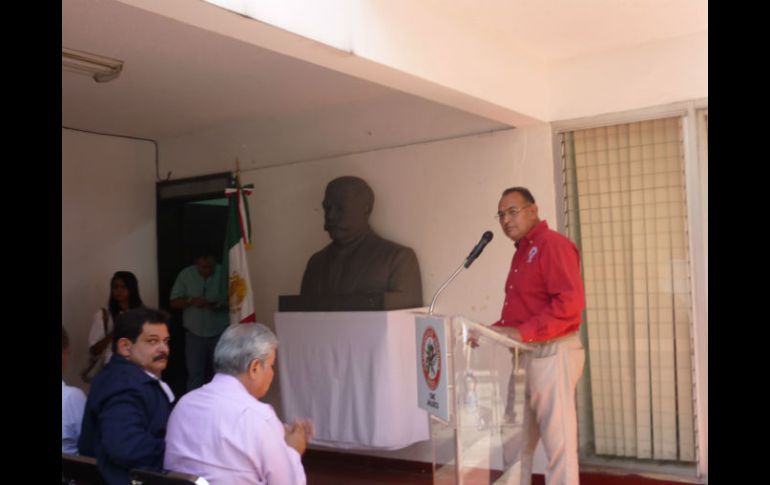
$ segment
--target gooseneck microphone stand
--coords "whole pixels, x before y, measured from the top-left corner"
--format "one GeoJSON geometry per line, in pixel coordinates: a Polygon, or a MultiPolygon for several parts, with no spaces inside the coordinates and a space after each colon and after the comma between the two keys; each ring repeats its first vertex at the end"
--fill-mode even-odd
{"type": "Polygon", "coordinates": [[[445,281],[437,291],[434,296],[431,303],[428,314],[433,316],[433,310],[437,299],[439,295],[457,276],[465,267],[466,262],[464,261],[454,272],[450,277],[450,278],[445,281]]]}

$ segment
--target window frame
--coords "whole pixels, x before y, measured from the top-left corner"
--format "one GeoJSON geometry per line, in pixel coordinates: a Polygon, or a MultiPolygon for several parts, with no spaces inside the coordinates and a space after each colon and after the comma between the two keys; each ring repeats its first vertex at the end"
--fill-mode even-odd
{"type": "MultiPolygon", "coordinates": [[[[693,321],[692,333],[694,356],[696,459],[696,479],[708,483],[708,240],[708,184],[707,135],[704,131],[703,115],[708,113],[708,98],[693,100],[639,109],[559,121],[551,122],[556,202],[557,228],[562,234],[566,233],[566,198],[561,137],[565,132],[672,117],[682,117],[682,123],[688,227],[688,241],[690,254],[691,306],[693,321]]],[[[610,461],[629,469],[642,470],[648,468],[636,460],[618,459],[610,461]]],[[[605,460],[592,460],[590,464],[601,468],[610,464],[605,460]]]]}

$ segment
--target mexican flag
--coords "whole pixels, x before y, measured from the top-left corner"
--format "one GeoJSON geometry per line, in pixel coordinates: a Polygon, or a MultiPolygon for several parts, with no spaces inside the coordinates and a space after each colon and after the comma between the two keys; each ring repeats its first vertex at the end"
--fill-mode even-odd
{"type": "Polygon", "coordinates": [[[252,323],[256,321],[252,287],[249,274],[246,251],[250,248],[251,234],[247,197],[252,191],[252,184],[242,188],[237,176],[232,188],[224,190],[228,200],[229,211],[223,259],[223,266],[227,272],[227,289],[230,318],[230,324],[247,323],[252,323]]]}

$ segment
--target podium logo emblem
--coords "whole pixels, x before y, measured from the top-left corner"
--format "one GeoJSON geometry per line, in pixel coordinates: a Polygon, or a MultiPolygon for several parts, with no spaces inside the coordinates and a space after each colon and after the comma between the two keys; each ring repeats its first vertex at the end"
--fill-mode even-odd
{"type": "Polygon", "coordinates": [[[423,333],[421,347],[421,361],[423,374],[427,385],[433,392],[438,386],[441,374],[441,350],[438,337],[433,327],[428,326],[423,333]]]}

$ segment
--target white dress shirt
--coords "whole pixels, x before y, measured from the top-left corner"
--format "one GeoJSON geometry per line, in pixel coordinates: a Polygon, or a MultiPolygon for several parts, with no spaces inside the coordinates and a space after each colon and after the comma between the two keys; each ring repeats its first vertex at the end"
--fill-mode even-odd
{"type": "Polygon", "coordinates": [[[169,470],[198,475],[208,480],[211,485],[263,485],[305,485],[306,479],[299,453],[287,445],[285,438],[285,429],[271,406],[256,400],[236,377],[217,373],[211,382],[183,396],[170,415],[167,428],[164,467],[169,470]]]}
{"type": "Polygon", "coordinates": [[[77,454],[78,452],[77,444],[81,429],[83,413],[86,401],[86,397],[84,393],[81,389],[66,385],[62,379],[62,453],[77,454]]]}
{"type": "Polygon", "coordinates": [[[175,396],[169,385],[164,381],[154,374],[144,369],[145,374],[146,374],[159,382],[161,388],[170,402],[173,403],[175,399],[175,396]]]}

